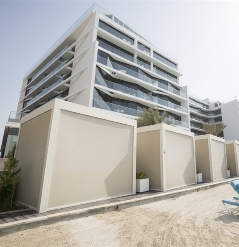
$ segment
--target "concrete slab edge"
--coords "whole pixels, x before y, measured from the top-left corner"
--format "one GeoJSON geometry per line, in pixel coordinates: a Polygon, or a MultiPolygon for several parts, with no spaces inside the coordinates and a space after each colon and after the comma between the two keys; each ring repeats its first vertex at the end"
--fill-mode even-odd
{"type": "Polygon", "coordinates": [[[14,232],[33,228],[44,225],[52,224],[58,222],[65,220],[70,220],[94,215],[108,212],[120,210],[135,206],[138,206],[171,198],[175,198],[195,192],[197,192],[205,190],[226,184],[233,180],[238,178],[229,178],[231,179],[222,180],[206,184],[199,185],[198,187],[188,188],[171,191],[162,194],[150,195],[145,197],[126,200],[124,201],[111,203],[103,205],[95,206],[83,209],[77,209],[69,211],[56,213],[51,215],[45,215],[34,218],[4,224],[0,226],[0,236],[8,235],[14,232]]]}

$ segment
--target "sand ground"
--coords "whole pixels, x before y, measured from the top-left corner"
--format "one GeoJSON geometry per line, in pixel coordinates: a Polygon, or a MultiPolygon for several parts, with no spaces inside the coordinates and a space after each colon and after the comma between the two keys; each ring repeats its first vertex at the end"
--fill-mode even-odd
{"type": "Polygon", "coordinates": [[[116,212],[111,212],[94,216],[56,223],[51,225],[43,226],[10,234],[0,238],[0,246],[8,247],[12,246],[16,247],[25,247],[32,246],[36,247],[67,246],[157,246],[188,246],[193,247],[200,246],[239,246],[239,216],[228,215],[221,202],[221,199],[226,199],[236,195],[230,185],[224,185],[205,191],[197,192],[177,198],[168,199],[163,201],[130,208],[116,212]]]}

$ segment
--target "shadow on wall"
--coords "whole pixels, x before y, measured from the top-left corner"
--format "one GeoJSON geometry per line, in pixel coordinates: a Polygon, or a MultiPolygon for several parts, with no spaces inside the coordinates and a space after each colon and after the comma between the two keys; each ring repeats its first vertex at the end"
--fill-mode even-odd
{"type": "Polygon", "coordinates": [[[62,205],[63,198],[59,199],[62,195],[62,191],[66,191],[70,188],[74,188],[74,191],[68,195],[68,204],[97,200],[108,197],[118,196],[132,193],[133,144],[133,140],[134,130],[132,126],[104,120],[90,117],[69,112],[62,112],[58,131],[56,149],[58,154],[55,158],[55,165],[53,169],[55,175],[52,181],[52,189],[51,194],[55,197],[55,201],[52,200],[50,207],[62,205]]]}
{"type": "MultiPolygon", "coordinates": [[[[132,190],[133,186],[133,146],[134,132],[130,131],[129,137],[129,141],[127,146],[125,150],[128,150],[125,152],[127,152],[125,156],[118,163],[112,171],[107,177],[105,180],[105,186],[109,197],[121,195],[132,194],[133,192],[132,190]]],[[[134,174],[135,177],[137,175],[135,174],[134,174]]]]}
{"type": "Polygon", "coordinates": [[[194,168],[192,168],[192,164],[194,163],[194,158],[191,156],[187,163],[187,165],[183,173],[183,176],[185,184],[189,184],[196,183],[195,178],[196,170],[195,172],[196,167],[194,168]]]}
{"type": "Polygon", "coordinates": [[[110,197],[123,195],[132,194],[133,178],[133,168],[132,163],[133,161],[130,153],[128,153],[118,164],[107,177],[105,180],[105,187],[107,191],[108,196],[110,197]],[[131,159],[132,160],[131,164],[130,164],[129,160],[131,159]]]}
{"type": "Polygon", "coordinates": [[[226,155],[225,155],[221,165],[221,173],[223,178],[227,177],[227,164],[226,155]],[[226,164],[226,168],[225,165],[224,164],[226,164]]]}

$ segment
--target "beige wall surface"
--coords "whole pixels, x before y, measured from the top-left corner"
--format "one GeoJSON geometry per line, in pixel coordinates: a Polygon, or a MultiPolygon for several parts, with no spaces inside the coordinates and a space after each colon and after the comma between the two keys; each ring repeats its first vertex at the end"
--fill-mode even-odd
{"type": "Polygon", "coordinates": [[[237,176],[237,170],[236,159],[235,155],[236,155],[238,154],[234,152],[234,146],[235,144],[233,143],[229,143],[231,144],[226,144],[226,148],[227,162],[227,166],[231,168],[230,175],[233,176],[237,176]]]}
{"type": "Polygon", "coordinates": [[[195,178],[195,173],[196,173],[195,169],[194,148],[194,140],[192,136],[188,136],[165,130],[165,141],[166,153],[165,157],[166,163],[166,189],[171,189],[177,187],[183,186],[196,183],[195,178]]]}
{"type": "Polygon", "coordinates": [[[137,157],[136,159],[137,163],[136,168],[136,172],[139,172],[144,171],[149,179],[149,185],[150,189],[161,190],[160,171],[160,152],[161,154],[160,147],[160,130],[156,130],[152,131],[139,133],[137,135],[137,157]]]}
{"type": "Polygon", "coordinates": [[[34,208],[38,208],[39,197],[41,185],[43,169],[44,160],[46,151],[47,140],[50,121],[51,115],[51,111],[48,111],[26,122],[21,125],[19,138],[16,153],[16,157],[19,161],[19,167],[22,167],[21,174],[21,182],[17,189],[16,200],[17,200],[34,208]]]}
{"type": "Polygon", "coordinates": [[[133,149],[134,127],[132,126],[75,113],[63,110],[60,110],[60,114],[56,139],[55,154],[50,185],[48,208],[60,207],[100,199],[128,194],[132,194],[133,180],[133,149]]]}
{"type": "Polygon", "coordinates": [[[239,176],[239,162],[238,164],[239,160],[239,145],[237,142],[235,145],[235,149],[237,164],[237,176],[239,176]]]}
{"type": "Polygon", "coordinates": [[[224,178],[227,178],[227,166],[225,150],[225,144],[226,143],[211,139],[211,147],[212,157],[213,173],[214,181],[217,180],[224,178]]]}
{"type": "Polygon", "coordinates": [[[4,168],[4,162],[7,160],[4,158],[0,158],[0,170],[1,172],[4,168]]]}
{"type": "Polygon", "coordinates": [[[199,170],[201,174],[202,172],[202,177],[204,182],[209,182],[211,181],[210,170],[210,161],[209,150],[208,139],[202,139],[196,140],[195,138],[195,146],[196,164],[196,170],[200,169],[199,170]]]}

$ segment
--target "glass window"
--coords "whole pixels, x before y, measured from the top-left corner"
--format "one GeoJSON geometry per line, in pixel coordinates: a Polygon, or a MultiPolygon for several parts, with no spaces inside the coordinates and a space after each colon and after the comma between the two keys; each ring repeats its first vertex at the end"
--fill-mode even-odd
{"type": "Polygon", "coordinates": [[[177,64],[175,63],[174,63],[161,55],[157,54],[159,53],[153,52],[153,57],[167,65],[174,68],[177,68],[177,64]]]}
{"type": "Polygon", "coordinates": [[[112,27],[104,22],[100,20],[99,23],[99,27],[115,36],[124,41],[130,44],[131,45],[135,44],[134,43],[134,39],[130,37],[116,29],[112,27]]]}
{"type": "Polygon", "coordinates": [[[176,83],[178,83],[177,78],[176,76],[171,74],[172,73],[169,73],[166,71],[160,68],[155,65],[154,66],[154,71],[155,73],[160,75],[176,83]]]}
{"type": "Polygon", "coordinates": [[[150,62],[147,61],[139,57],[137,57],[137,64],[145,68],[150,70],[150,62]]]}
{"type": "Polygon", "coordinates": [[[139,42],[137,44],[137,48],[142,51],[146,53],[150,54],[150,48],[146,46],[139,42]]]}
{"type": "Polygon", "coordinates": [[[124,58],[132,62],[133,62],[133,56],[134,58],[133,54],[123,49],[122,48],[115,45],[110,42],[107,41],[100,37],[97,37],[97,39],[99,42],[99,46],[107,50],[124,58]]]}

